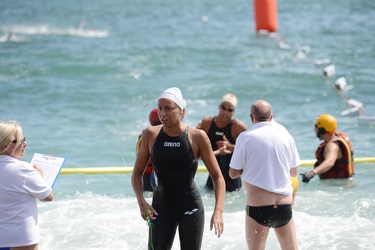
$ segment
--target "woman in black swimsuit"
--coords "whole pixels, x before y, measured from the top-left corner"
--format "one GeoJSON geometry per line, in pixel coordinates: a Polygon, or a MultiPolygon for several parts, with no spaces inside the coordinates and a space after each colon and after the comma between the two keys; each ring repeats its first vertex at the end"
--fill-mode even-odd
{"type": "Polygon", "coordinates": [[[198,165],[198,159],[202,158],[215,184],[215,193],[216,203],[210,223],[210,228],[215,228],[215,233],[219,238],[223,231],[223,213],[225,189],[225,183],[215,157],[212,152],[209,139],[204,131],[185,125],[182,121],[185,111],[186,104],[178,88],[170,88],[162,93],[158,101],[158,112],[162,125],[147,128],[144,132],[141,145],[134,168],[132,176],[132,185],[138,201],[142,218],[151,221],[148,249],[171,249],[177,228],[178,227],[181,249],[195,250],[201,248],[204,225],[204,208],[199,191],[194,182],[194,178],[198,165]],[[157,185],[153,195],[152,206],[143,198],[142,176],[151,155],[157,181],[157,185]]]}

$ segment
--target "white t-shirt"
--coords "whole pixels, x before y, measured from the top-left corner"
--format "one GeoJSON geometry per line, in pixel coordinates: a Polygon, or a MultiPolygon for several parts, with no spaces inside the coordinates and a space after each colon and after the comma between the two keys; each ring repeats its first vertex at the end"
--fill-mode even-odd
{"type": "Polygon", "coordinates": [[[294,139],[289,133],[284,126],[273,121],[271,122],[262,122],[254,124],[251,129],[243,132],[239,135],[236,141],[236,146],[230,163],[230,167],[237,170],[243,170],[242,179],[250,184],[274,193],[286,195],[292,195],[292,189],[290,177],[290,169],[300,166],[300,159],[294,139]]]}
{"type": "Polygon", "coordinates": [[[52,189],[30,163],[24,162],[12,157],[4,155],[0,155],[0,247],[26,246],[35,244],[39,242],[39,236],[38,215],[36,199],[42,200],[48,197],[52,191],[52,189]]]}

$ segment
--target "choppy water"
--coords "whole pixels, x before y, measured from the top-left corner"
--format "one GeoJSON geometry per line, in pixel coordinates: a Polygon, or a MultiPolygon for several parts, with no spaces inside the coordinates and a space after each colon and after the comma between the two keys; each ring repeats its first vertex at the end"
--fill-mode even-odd
{"type": "MultiPolygon", "coordinates": [[[[313,119],[321,113],[329,113],[337,117],[339,129],[348,133],[355,148],[355,157],[375,156],[375,123],[359,123],[357,117],[345,117],[340,114],[349,107],[322,78],[322,68],[313,66],[316,60],[328,59],[336,66],[336,74],[329,79],[333,82],[342,75],[352,87],[345,95],[364,103],[366,116],[375,116],[375,49],[373,40],[375,33],[375,2],[363,0],[308,1],[304,0],[278,1],[278,38],[256,37],[252,1],[178,1],[148,1],[142,0],[129,2],[117,0],[101,1],[34,1],[2,0],[0,6],[0,119],[16,119],[22,124],[28,143],[26,161],[31,160],[33,152],[43,152],[68,157],[64,167],[132,166],[135,159],[135,144],[138,135],[148,123],[148,113],[156,105],[157,97],[165,88],[173,86],[180,87],[188,104],[185,122],[194,127],[204,116],[216,114],[221,95],[231,91],[239,97],[239,104],[235,116],[250,126],[249,107],[255,99],[265,99],[273,103],[275,119],[286,126],[295,139],[302,159],[311,159],[319,142],[313,132],[313,119]],[[305,58],[294,56],[302,45],[310,51],[305,58]],[[10,41],[5,42],[11,32],[10,41]]],[[[130,182],[130,175],[61,175],[55,186],[55,199],[51,204],[40,203],[41,249],[147,249],[147,227],[140,218],[130,182]]],[[[356,174],[351,183],[336,182],[321,182],[314,178],[308,185],[300,185],[294,208],[299,249],[375,249],[374,219],[375,203],[374,191],[375,167],[372,162],[356,165],[356,174]]],[[[244,237],[244,193],[226,194],[225,231],[221,239],[216,239],[207,220],[202,249],[247,249],[244,237]]],[[[202,189],[207,174],[197,173],[196,183],[201,187],[208,219],[212,210],[213,196],[202,189]]],[[[271,231],[266,249],[278,249],[277,239],[271,231]]],[[[173,249],[179,249],[177,236],[173,249]]]]}

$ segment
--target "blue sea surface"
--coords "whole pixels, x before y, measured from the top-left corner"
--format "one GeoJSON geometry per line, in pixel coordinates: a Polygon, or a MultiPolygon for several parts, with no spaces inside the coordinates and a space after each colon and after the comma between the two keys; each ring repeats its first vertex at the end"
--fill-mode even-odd
{"type": "MultiPolygon", "coordinates": [[[[361,122],[357,116],[342,116],[341,112],[349,108],[347,102],[337,94],[330,84],[340,77],[345,77],[348,87],[344,93],[346,98],[364,103],[364,116],[375,117],[375,1],[359,0],[308,1],[304,0],[278,1],[278,32],[269,36],[255,34],[253,1],[192,0],[188,2],[179,0],[131,1],[112,0],[104,1],[41,1],[1,0],[0,5],[0,120],[15,119],[21,123],[28,145],[24,161],[30,161],[35,151],[66,157],[65,168],[121,166],[134,166],[137,137],[148,124],[148,114],[157,104],[158,97],[164,89],[175,86],[180,88],[188,104],[184,122],[195,127],[203,117],[217,114],[221,97],[228,92],[233,93],[240,99],[234,116],[250,126],[249,108],[256,99],[265,99],[273,105],[275,120],[284,125],[294,137],[302,160],[312,160],[319,142],[314,133],[314,120],[319,114],[328,113],[337,117],[339,130],[346,132],[352,140],[355,157],[375,157],[375,122],[361,122]],[[327,59],[335,66],[336,74],[324,80],[322,66],[316,66],[315,61],[327,59]]],[[[139,215],[137,203],[131,187],[129,174],[119,175],[60,175],[55,185],[55,200],[51,203],[40,203],[41,249],[146,249],[148,228],[139,215]]],[[[356,165],[356,174],[350,182],[324,182],[315,178],[307,185],[301,182],[294,209],[299,249],[375,249],[375,196],[374,191],[375,163],[361,163],[356,165]]],[[[209,222],[214,202],[213,194],[203,189],[207,173],[197,173],[196,181],[201,190],[206,210],[206,225],[202,249],[246,249],[244,230],[244,191],[226,194],[225,229],[223,236],[218,240],[209,228],[209,222]]],[[[266,249],[279,249],[276,236],[271,232],[266,249]]],[[[179,249],[177,235],[173,249],[179,249]]],[[[300,173],[311,168],[300,167],[300,173]]],[[[147,200],[151,200],[151,193],[146,193],[147,200]]]]}

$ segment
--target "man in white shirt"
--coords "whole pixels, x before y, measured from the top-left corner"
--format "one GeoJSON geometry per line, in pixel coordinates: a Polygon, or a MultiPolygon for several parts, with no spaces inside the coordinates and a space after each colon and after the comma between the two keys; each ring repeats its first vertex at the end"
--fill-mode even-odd
{"type": "Polygon", "coordinates": [[[241,133],[237,139],[236,147],[231,160],[229,173],[232,178],[242,177],[247,196],[246,203],[246,238],[248,249],[265,249],[266,242],[270,227],[274,228],[276,234],[282,249],[297,249],[297,245],[295,225],[292,215],[292,204],[293,200],[292,195],[293,190],[290,177],[297,176],[300,163],[300,159],[294,139],[289,133],[284,126],[272,121],[272,106],[267,102],[263,100],[258,100],[252,104],[250,117],[253,124],[252,128],[241,133]]]}

